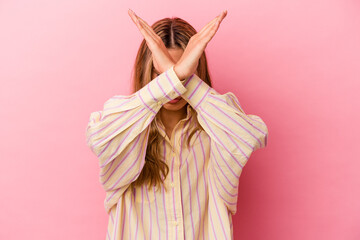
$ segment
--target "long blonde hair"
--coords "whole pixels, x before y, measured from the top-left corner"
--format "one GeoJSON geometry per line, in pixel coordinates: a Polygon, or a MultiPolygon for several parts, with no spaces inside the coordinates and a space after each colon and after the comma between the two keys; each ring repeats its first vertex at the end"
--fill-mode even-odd
{"type": "MultiPolygon", "coordinates": [[[[163,184],[163,179],[165,179],[169,171],[169,168],[164,160],[160,158],[159,149],[160,143],[164,140],[162,135],[160,134],[154,121],[152,121],[150,125],[150,129],[147,147],[146,151],[145,164],[140,174],[136,180],[130,184],[133,191],[135,187],[140,186],[146,183],[150,183],[149,186],[163,184]],[[161,177],[162,174],[164,178],[161,177]]],[[[185,49],[190,39],[197,32],[189,23],[182,19],[177,17],[173,17],[171,18],[165,18],[157,21],[151,26],[155,33],[160,36],[167,49],[178,48],[185,49]]],[[[146,43],[145,38],[141,44],[137,54],[134,66],[133,89],[133,93],[139,90],[152,80],[154,66],[153,68],[152,54],[146,43]]],[[[197,75],[211,87],[211,79],[208,70],[207,61],[205,52],[201,55],[197,69],[197,75]]],[[[197,119],[197,114],[190,105],[192,113],[194,113],[195,125],[187,140],[187,144],[189,148],[191,138],[197,130],[204,130],[199,123],[197,119]]]]}

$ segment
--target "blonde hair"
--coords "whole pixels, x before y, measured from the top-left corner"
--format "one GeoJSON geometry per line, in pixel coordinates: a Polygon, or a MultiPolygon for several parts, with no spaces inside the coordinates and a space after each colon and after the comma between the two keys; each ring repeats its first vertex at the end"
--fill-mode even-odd
{"type": "MultiPolygon", "coordinates": [[[[130,184],[131,190],[146,183],[150,183],[149,186],[163,184],[163,179],[165,179],[169,171],[169,168],[164,160],[160,158],[159,149],[159,145],[164,139],[157,128],[155,121],[152,121],[150,125],[150,129],[147,147],[146,151],[145,164],[140,174],[136,180],[130,184]]],[[[157,21],[151,26],[155,33],[160,36],[165,46],[169,49],[176,48],[185,49],[190,39],[197,32],[189,23],[182,19],[177,17],[165,18],[157,21]]],[[[144,38],[139,48],[134,65],[133,92],[138,91],[152,80],[154,68],[152,58],[152,54],[146,43],[144,38]]],[[[197,75],[211,87],[211,79],[208,71],[206,55],[204,51],[199,60],[199,63],[197,69],[197,75]]],[[[197,113],[190,105],[192,115],[194,113],[195,125],[187,140],[187,146],[190,147],[190,141],[192,137],[197,130],[204,130],[199,123],[197,119],[197,113]]]]}

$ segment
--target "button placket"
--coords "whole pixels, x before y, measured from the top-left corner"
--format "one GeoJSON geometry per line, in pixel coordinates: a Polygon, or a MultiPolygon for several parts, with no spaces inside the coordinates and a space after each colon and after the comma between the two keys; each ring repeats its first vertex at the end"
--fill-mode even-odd
{"type": "MultiPolygon", "coordinates": [[[[174,148],[172,146],[171,151],[172,160],[176,162],[175,159],[176,156],[174,148]]],[[[171,180],[170,185],[173,189],[175,186],[175,185],[174,181],[172,181],[171,180]]]]}
{"type": "Polygon", "coordinates": [[[178,168],[178,164],[176,156],[176,152],[173,148],[172,150],[172,154],[174,158],[174,163],[176,167],[176,173],[174,176],[174,181],[171,182],[170,185],[173,189],[175,191],[176,199],[176,205],[175,203],[177,210],[176,208],[177,220],[173,222],[175,226],[180,227],[177,231],[182,232],[182,228],[180,225],[183,216],[182,209],[181,195],[180,182],[179,176],[180,172],[178,168]]]}
{"type": "MultiPolygon", "coordinates": [[[[180,174],[177,150],[175,147],[177,143],[176,140],[177,133],[178,129],[178,123],[174,128],[172,133],[171,135],[171,139],[169,139],[169,145],[170,149],[169,154],[170,164],[174,164],[173,173],[173,182],[170,178],[169,181],[170,190],[169,192],[171,196],[171,201],[175,201],[175,207],[174,212],[175,216],[172,219],[170,224],[171,224],[177,229],[178,233],[178,237],[183,238],[183,224],[182,226],[183,217],[181,197],[180,181],[179,174],[180,174]],[[174,191],[175,195],[175,198],[173,198],[172,192],[174,191]]],[[[173,206],[172,203],[171,206],[173,206]]]]}

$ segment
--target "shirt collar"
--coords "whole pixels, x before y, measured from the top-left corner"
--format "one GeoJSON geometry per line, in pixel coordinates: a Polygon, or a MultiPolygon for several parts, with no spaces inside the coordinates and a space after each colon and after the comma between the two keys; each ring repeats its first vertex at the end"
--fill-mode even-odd
{"type": "MultiPolygon", "coordinates": [[[[166,135],[165,128],[160,118],[160,116],[161,115],[157,114],[154,120],[159,130],[159,132],[164,138],[166,135]]],[[[190,105],[190,104],[187,103],[187,116],[179,121],[186,121],[192,117],[193,113],[193,111],[190,105]]]]}

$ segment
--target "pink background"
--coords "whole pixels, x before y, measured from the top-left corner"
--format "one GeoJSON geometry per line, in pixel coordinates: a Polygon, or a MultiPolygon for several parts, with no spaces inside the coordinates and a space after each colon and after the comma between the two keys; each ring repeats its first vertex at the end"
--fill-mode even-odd
{"type": "Polygon", "coordinates": [[[260,115],[269,127],[268,147],[254,152],[240,179],[238,211],[234,218],[234,239],[251,240],[309,239],[346,240],[360,239],[360,211],[359,146],[360,14],[360,2],[353,0],[262,1],[258,0],[232,1],[102,1],[68,0],[64,1],[26,0],[2,0],[0,4],[0,118],[0,154],[1,158],[0,179],[0,239],[105,239],[107,216],[103,206],[105,194],[98,180],[99,167],[96,157],[85,144],[85,128],[91,112],[102,108],[104,102],[113,95],[130,93],[129,83],[137,49],[143,37],[126,13],[129,7],[150,24],[161,18],[178,16],[191,23],[198,31],[225,8],[228,14],[206,50],[215,89],[223,93],[230,91],[235,92],[246,113],[260,115]]]}

